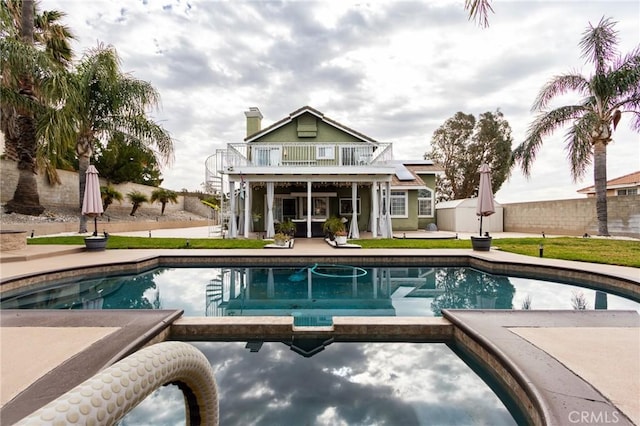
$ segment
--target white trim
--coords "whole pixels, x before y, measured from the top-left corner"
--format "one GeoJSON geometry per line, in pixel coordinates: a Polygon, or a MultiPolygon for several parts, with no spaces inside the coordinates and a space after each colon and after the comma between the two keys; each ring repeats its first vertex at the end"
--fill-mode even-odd
{"type": "Polygon", "coordinates": [[[423,187],[419,189],[426,190],[427,190],[432,193],[431,194],[431,198],[430,199],[425,197],[420,197],[419,191],[418,189],[417,200],[417,209],[416,213],[418,218],[431,218],[435,217],[435,191],[428,187],[423,187]],[[421,215],[420,212],[420,200],[430,200],[431,206],[431,215],[421,215]]]}
{"type": "Polygon", "coordinates": [[[334,160],[335,158],[335,146],[333,145],[317,145],[315,146],[316,150],[316,160],[334,160]],[[323,153],[323,155],[320,154],[323,153]]]}
{"type": "Polygon", "coordinates": [[[403,191],[397,190],[389,190],[389,205],[388,207],[391,218],[407,218],[409,217],[408,206],[408,191],[404,190],[403,191]],[[403,196],[404,202],[404,208],[405,214],[403,215],[393,215],[391,207],[393,198],[400,198],[398,195],[394,196],[392,193],[395,192],[401,192],[405,195],[403,196]]]}

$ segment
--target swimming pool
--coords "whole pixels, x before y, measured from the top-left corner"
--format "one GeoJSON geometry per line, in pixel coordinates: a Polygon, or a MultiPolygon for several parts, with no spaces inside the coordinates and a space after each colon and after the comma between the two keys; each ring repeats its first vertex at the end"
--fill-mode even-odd
{"type": "MultiPolygon", "coordinates": [[[[518,423],[491,389],[453,351],[443,344],[342,342],[333,344],[310,359],[299,356],[282,343],[265,342],[257,352],[252,352],[240,342],[199,342],[194,344],[211,361],[220,391],[220,425],[369,425],[373,424],[406,425],[514,425],[518,423]]],[[[122,424],[182,424],[184,417],[184,406],[179,388],[173,386],[159,390],[126,416],[122,424]]]]}
{"type": "Polygon", "coordinates": [[[574,284],[492,274],[466,267],[353,267],[342,265],[311,264],[303,267],[164,267],[133,275],[118,275],[51,283],[28,290],[4,292],[0,304],[1,309],[183,309],[186,316],[293,316],[297,325],[330,325],[332,316],[440,316],[442,309],[589,309],[640,310],[640,304],[636,301],[613,294],[574,284]]]}
{"type": "MultiPolygon", "coordinates": [[[[146,260],[142,272],[129,276],[103,273],[119,267],[94,271],[90,268],[70,270],[67,275],[77,276],[87,274],[87,279],[68,278],[63,281],[22,285],[22,290],[7,290],[2,293],[2,307],[80,309],[148,308],[183,309],[186,316],[219,316],[243,314],[265,315],[272,307],[293,318],[312,316],[322,320],[330,315],[319,315],[323,307],[318,296],[332,296],[332,288],[337,289],[335,300],[343,303],[339,306],[331,306],[333,316],[340,309],[365,313],[368,309],[379,313],[392,308],[395,316],[439,315],[443,308],[503,308],[509,304],[514,309],[549,309],[560,305],[562,309],[639,309],[635,301],[596,291],[596,282],[607,286],[607,279],[596,274],[583,280],[584,286],[573,283],[552,283],[519,275],[523,265],[515,265],[516,276],[490,275],[473,268],[421,266],[413,258],[411,266],[399,268],[369,267],[361,263],[368,274],[353,273],[351,277],[342,276],[329,279],[332,285],[311,273],[311,280],[298,280],[299,275],[309,274],[310,266],[283,267],[279,266],[250,268],[242,264],[223,267],[199,267],[204,263],[210,264],[211,259],[189,258],[185,264],[192,265],[195,259],[196,267],[175,267],[166,259],[146,260]],[[148,270],[144,268],[159,265],[163,267],[148,270]],[[363,305],[373,299],[375,306],[363,305]],[[253,308],[261,309],[258,313],[250,314],[253,308]]],[[[245,355],[232,354],[230,358],[211,359],[214,368],[222,362],[233,363],[238,357],[249,356],[256,342],[219,342],[196,343],[196,345],[222,345],[231,350],[226,344],[232,343],[245,355]]],[[[245,393],[249,395],[266,389],[262,382],[251,383],[252,373],[245,372],[253,387],[247,387],[245,393]]],[[[326,356],[345,342],[335,342],[327,350],[314,355],[312,365],[318,356],[326,356]]],[[[466,391],[483,393],[489,389],[485,383],[478,387],[471,386],[466,391]]],[[[407,341],[403,341],[389,356],[402,355],[407,341]]],[[[274,345],[291,353],[281,342],[262,342],[264,348],[274,345]]],[[[436,346],[451,352],[445,344],[421,343],[422,347],[436,346]]],[[[294,388],[309,385],[305,377],[294,388]]],[[[324,396],[320,391],[316,397],[322,407],[324,396]]],[[[138,269],[140,265],[125,265],[125,270],[138,269]]],[[[333,415],[335,408],[330,407],[321,412],[333,415]]],[[[243,408],[242,404],[233,406],[232,413],[243,408]]],[[[496,392],[507,391],[507,386],[502,385],[496,392]]],[[[481,373],[482,379],[491,382],[491,378],[481,373]]],[[[182,395],[173,404],[182,405],[182,395]]],[[[373,335],[367,345],[377,343],[373,335]]],[[[378,351],[372,350],[367,355],[375,356],[378,351]]],[[[444,402],[439,410],[449,409],[444,402]]],[[[504,270],[504,265],[499,265],[496,270],[504,270]]],[[[263,409],[272,410],[268,403],[263,409]]],[[[165,397],[160,395],[161,407],[165,397]]],[[[245,398],[244,394],[238,397],[241,401],[245,398]]],[[[541,270],[542,276],[549,271],[541,270]]]]}

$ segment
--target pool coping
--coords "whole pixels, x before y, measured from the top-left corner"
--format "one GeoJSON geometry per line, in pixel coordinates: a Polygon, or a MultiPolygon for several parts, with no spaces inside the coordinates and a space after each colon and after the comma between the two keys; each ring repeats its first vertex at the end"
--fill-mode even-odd
{"type": "MultiPolygon", "coordinates": [[[[55,399],[100,371],[143,347],[166,339],[171,323],[182,315],[182,310],[133,311],[127,310],[89,312],[85,311],[49,310],[0,310],[0,323],[2,328],[17,327],[22,328],[21,338],[28,340],[30,329],[48,327],[63,328],[96,327],[110,327],[118,329],[95,342],[91,341],[87,348],[78,352],[60,364],[52,365],[49,372],[37,378],[34,382],[23,385],[17,395],[0,408],[0,424],[12,424],[55,399]]],[[[34,342],[34,350],[48,351],[47,342],[34,342]]],[[[45,353],[33,353],[34,357],[46,357],[45,353]]]]}
{"type": "MultiPolygon", "coordinates": [[[[637,269],[588,264],[576,262],[534,258],[494,251],[479,253],[466,250],[375,250],[340,251],[340,256],[332,253],[296,253],[295,258],[288,254],[266,254],[280,251],[256,250],[212,251],[208,250],[129,250],[124,253],[81,254],[72,262],[56,262],[56,264],[72,264],[68,267],[54,267],[42,265],[28,273],[9,274],[0,280],[0,291],[38,284],[45,279],[64,279],[85,274],[99,275],[116,270],[123,273],[139,272],[158,266],[226,265],[297,266],[318,260],[324,263],[348,263],[358,266],[367,266],[384,260],[389,266],[438,265],[475,267],[491,273],[522,274],[523,270],[540,275],[540,267],[550,268],[550,278],[603,284],[606,289],[622,294],[631,294],[637,301],[640,296],[640,276],[637,269]]],[[[413,341],[442,341],[453,345],[478,360],[493,373],[506,391],[513,391],[512,396],[533,424],[554,424],[567,422],[567,400],[560,401],[546,396],[528,377],[532,372],[523,360],[540,355],[540,350],[526,350],[518,359],[517,351],[507,355],[495,340],[507,328],[496,324],[496,318],[503,314],[495,311],[449,311],[442,311],[447,323],[431,324],[423,318],[377,317],[378,324],[371,324],[372,317],[342,317],[334,319],[334,327],[324,330],[306,327],[293,327],[293,318],[253,317],[253,321],[275,322],[278,327],[272,338],[292,335],[325,337],[332,336],[339,340],[361,338],[366,333],[379,333],[381,340],[400,338],[413,341]],[[497,328],[493,329],[479,320],[478,312],[491,319],[488,324],[497,328]],[[520,393],[514,391],[515,385],[521,389],[520,393]]],[[[194,340],[193,331],[187,332],[188,327],[208,328],[207,335],[230,339],[243,336],[250,340],[247,330],[253,329],[250,323],[238,317],[214,321],[210,318],[175,317],[164,326],[170,326],[163,338],[156,334],[156,339],[194,340]]],[[[553,322],[566,316],[567,311],[506,312],[507,323],[512,323],[512,316],[524,318],[535,312],[529,327],[545,321],[553,322]]],[[[557,361],[553,371],[565,371],[565,377],[578,379],[576,387],[591,386],[557,361]]],[[[606,323],[623,311],[597,312],[597,320],[606,323]]],[[[519,337],[509,342],[520,349],[530,346],[525,339],[519,337]]],[[[583,317],[591,312],[568,312],[583,317]]],[[[635,315],[633,322],[637,328],[637,312],[624,314],[635,315]]],[[[576,407],[582,408],[585,400],[580,400],[576,407]]],[[[615,410],[615,405],[607,401],[611,410],[615,410]]],[[[581,326],[578,320],[573,326],[581,326]]]]}

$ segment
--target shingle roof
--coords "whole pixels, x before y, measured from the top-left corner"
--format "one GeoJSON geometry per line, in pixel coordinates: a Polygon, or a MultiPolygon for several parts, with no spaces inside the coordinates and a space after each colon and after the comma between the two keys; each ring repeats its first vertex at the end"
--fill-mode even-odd
{"type": "MultiPolygon", "coordinates": [[[[636,171],[626,175],[607,181],[607,188],[616,188],[637,186],[640,185],[640,171],[636,171]]],[[[595,191],[595,186],[592,185],[579,190],[576,192],[583,193],[591,193],[595,191]]]]}
{"type": "Polygon", "coordinates": [[[321,112],[309,106],[305,106],[298,109],[289,114],[290,115],[255,133],[246,137],[245,141],[249,142],[282,126],[292,121],[297,117],[305,113],[311,113],[323,121],[345,132],[353,135],[365,141],[373,143],[379,143],[376,140],[350,128],[326,116],[321,112]]]}

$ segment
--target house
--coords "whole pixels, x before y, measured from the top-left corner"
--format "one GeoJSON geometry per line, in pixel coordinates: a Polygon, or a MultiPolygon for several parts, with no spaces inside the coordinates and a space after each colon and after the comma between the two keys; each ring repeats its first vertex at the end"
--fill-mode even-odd
{"type": "Polygon", "coordinates": [[[309,237],[323,236],[322,227],[325,220],[332,216],[342,217],[352,238],[358,238],[361,231],[370,231],[371,235],[391,238],[393,230],[413,230],[426,228],[429,223],[435,222],[435,176],[442,170],[429,160],[398,161],[393,158],[392,143],[378,141],[330,118],[306,105],[267,127],[262,127],[263,116],[258,108],[253,107],[245,112],[247,133],[243,143],[229,143],[225,149],[219,150],[206,161],[206,182],[221,193],[232,194],[227,201],[229,214],[228,235],[231,239],[240,236],[248,237],[250,231],[264,231],[267,238],[274,237],[277,223],[289,220],[296,224],[296,237],[309,237]]]}
{"type": "MultiPolygon", "coordinates": [[[[640,170],[608,181],[606,184],[607,192],[607,196],[615,196],[636,195],[640,194],[640,170]]],[[[585,194],[589,197],[595,197],[595,186],[591,186],[584,188],[577,191],[578,193],[585,194]]]]}

